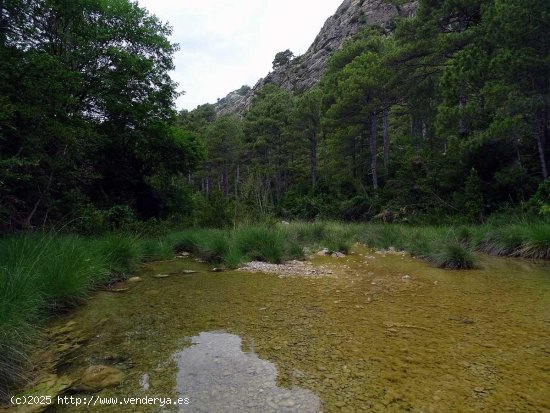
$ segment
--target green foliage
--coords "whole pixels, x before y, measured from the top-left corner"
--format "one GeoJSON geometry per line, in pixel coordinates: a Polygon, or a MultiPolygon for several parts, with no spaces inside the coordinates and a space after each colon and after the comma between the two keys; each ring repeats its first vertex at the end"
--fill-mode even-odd
{"type": "Polygon", "coordinates": [[[294,55],[291,51],[287,49],[287,50],[280,52],[277,53],[273,61],[272,65],[274,70],[278,69],[278,68],[286,66],[294,59],[294,55]]]}
{"type": "Polygon", "coordinates": [[[521,247],[517,252],[517,255],[527,258],[540,259],[550,259],[550,225],[546,224],[547,225],[534,225],[527,228],[526,233],[526,239],[521,247]]]}
{"type": "MultiPolygon", "coordinates": [[[[548,4],[533,0],[529,2],[496,0],[438,1],[421,1],[414,17],[393,22],[384,28],[372,27],[362,30],[331,57],[321,82],[313,89],[292,94],[271,83],[255,93],[255,98],[241,122],[245,140],[223,147],[224,140],[212,139],[216,144],[204,164],[195,188],[206,195],[214,187],[222,188],[224,198],[236,201],[233,221],[244,215],[277,215],[287,219],[336,219],[366,221],[382,214],[398,221],[419,224],[480,222],[499,210],[520,206],[532,196],[546,170],[548,118],[548,57],[550,50],[546,41],[548,4]],[[233,156],[236,147],[240,156],[233,156]]],[[[221,120],[207,120],[205,108],[199,108],[193,116],[203,119],[204,141],[208,142],[221,120]]],[[[277,67],[287,66],[291,70],[289,53],[279,53],[277,67]]],[[[546,214],[550,208],[540,204],[537,212],[546,214]]],[[[229,141],[233,133],[222,134],[229,141]]]]}
{"type": "Polygon", "coordinates": [[[89,290],[128,275],[137,268],[142,259],[160,259],[174,255],[170,240],[143,240],[126,234],[122,235],[115,234],[102,238],[87,239],[74,236],[64,236],[57,234],[26,234],[0,238],[0,399],[7,397],[7,390],[13,386],[22,384],[27,377],[26,372],[33,370],[29,364],[28,355],[41,336],[37,325],[48,315],[80,303],[85,299],[89,290]]]}
{"type": "Polygon", "coordinates": [[[434,260],[435,264],[440,268],[457,269],[469,269],[474,267],[475,263],[475,258],[469,249],[460,243],[451,241],[442,245],[439,252],[435,255],[434,260]]]}
{"type": "Polygon", "coordinates": [[[40,335],[35,326],[46,314],[80,303],[87,295],[89,289],[109,280],[109,270],[123,266],[127,268],[136,266],[137,262],[130,262],[124,248],[116,244],[124,242],[127,238],[110,239],[108,245],[102,240],[86,240],[73,236],[41,235],[32,235],[12,236],[0,239],[0,398],[6,397],[6,390],[26,379],[24,371],[29,371],[28,353],[40,335]],[[118,257],[113,254],[125,253],[124,257],[118,257]]]}
{"type": "Polygon", "coordinates": [[[242,96],[245,96],[251,89],[251,87],[247,85],[246,85],[241,86],[237,91],[237,93],[242,96]]]}
{"type": "Polygon", "coordinates": [[[168,240],[165,236],[161,238],[151,239],[144,239],[141,243],[142,253],[143,257],[143,261],[147,262],[168,260],[173,258],[175,250],[173,244],[169,238],[168,240]]]}
{"type": "MultiPolygon", "coordinates": [[[[6,231],[60,224],[76,219],[82,219],[83,231],[90,232],[96,222],[123,219],[111,215],[123,213],[127,218],[131,209],[139,219],[168,216],[172,213],[162,199],[165,193],[155,191],[149,182],[161,176],[164,181],[186,174],[195,167],[202,154],[197,136],[176,127],[173,101],[177,95],[176,85],[168,76],[173,67],[172,57],[177,48],[168,41],[172,29],[135,3],[127,0],[55,2],[42,0],[31,0],[22,2],[2,2],[2,40],[0,44],[0,91],[2,107],[0,113],[0,230],[6,231]],[[66,203],[66,194],[72,192],[79,194],[66,203]],[[118,205],[130,208],[126,211],[110,209],[118,205]],[[110,211],[103,217],[95,211],[110,211]]],[[[105,227],[120,225],[106,222],[105,227]]]]}
{"type": "Polygon", "coordinates": [[[540,215],[545,217],[550,215],[550,179],[545,179],[539,186],[535,194],[531,198],[528,203],[528,207],[533,210],[540,215]]]}
{"type": "Polygon", "coordinates": [[[221,264],[228,253],[230,247],[227,232],[220,230],[211,230],[203,233],[203,236],[198,239],[195,249],[195,254],[205,261],[217,264],[221,264]]]}
{"type": "Polygon", "coordinates": [[[193,223],[197,226],[211,228],[222,228],[228,226],[231,222],[231,214],[229,202],[220,191],[214,191],[205,196],[200,193],[195,194],[193,198],[193,223]]]}
{"type": "Polygon", "coordinates": [[[98,240],[97,247],[100,255],[105,258],[108,270],[110,274],[114,274],[118,277],[125,278],[137,269],[139,263],[143,257],[143,251],[141,241],[136,237],[129,234],[124,234],[112,234],[98,240]]]}
{"type": "Polygon", "coordinates": [[[237,230],[234,235],[235,239],[235,244],[239,250],[249,259],[269,262],[278,264],[282,262],[285,257],[285,243],[280,233],[276,230],[265,227],[250,227],[237,230]]]}
{"type": "Polygon", "coordinates": [[[482,183],[476,170],[472,169],[465,182],[465,185],[462,202],[464,210],[464,214],[473,221],[480,220],[483,210],[483,200],[482,183]]]}

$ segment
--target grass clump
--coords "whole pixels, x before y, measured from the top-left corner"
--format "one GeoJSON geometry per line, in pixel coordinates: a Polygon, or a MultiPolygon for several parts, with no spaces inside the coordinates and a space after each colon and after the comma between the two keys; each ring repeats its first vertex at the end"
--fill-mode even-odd
{"type": "Polygon", "coordinates": [[[100,239],[87,239],[75,236],[64,236],[53,234],[32,234],[0,238],[0,399],[5,398],[9,389],[22,383],[26,378],[24,372],[29,370],[27,356],[40,336],[37,326],[48,315],[78,304],[85,299],[89,290],[114,278],[120,278],[136,268],[143,256],[141,242],[137,238],[120,235],[113,235],[100,239]]]}
{"type": "Polygon", "coordinates": [[[359,236],[359,240],[369,246],[382,249],[399,248],[403,242],[403,234],[400,226],[388,224],[374,224],[366,226],[359,236]]]}
{"type": "Polygon", "coordinates": [[[90,288],[100,279],[105,279],[107,272],[106,260],[97,253],[97,243],[85,240],[78,237],[34,234],[30,235],[16,236],[0,239],[0,399],[6,396],[9,388],[21,384],[26,378],[24,372],[29,370],[27,356],[40,335],[36,327],[39,322],[47,315],[78,304],[85,299],[90,288]]]}
{"type": "Polygon", "coordinates": [[[546,224],[541,225],[532,225],[527,228],[525,232],[525,237],[521,246],[517,251],[516,255],[521,257],[535,259],[550,259],[550,225],[546,224]]]}
{"type": "Polygon", "coordinates": [[[251,260],[264,261],[277,264],[281,263],[286,256],[285,251],[285,241],[280,231],[276,229],[272,229],[265,226],[253,227],[243,228],[235,231],[234,236],[235,246],[241,254],[251,260]]]}
{"type": "MultiPolygon", "coordinates": [[[[8,399],[8,388],[22,384],[26,378],[24,373],[27,369],[28,363],[27,355],[31,349],[30,345],[34,340],[35,332],[34,323],[39,317],[39,310],[43,303],[43,298],[36,288],[34,275],[28,266],[10,267],[3,265],[0,268],[0,401],[8,399]]],[[[5,242],[0,242],[0,255],[3,259],[4,254],[17,251],[14,247],[15,242],[5,242]]]]}
{"type": "Polygon", "coordinates": [[[230,247],[228,237],[226,232],[221,230],[211,230],[204,233],[203,237],[199,238],[194,252],[202,259],[207,262],[218,264],[223,263],[224,257],[228,254],[230,247]]]}
{"type": "Polygon", "coordinates": [[[327,224],[323,222],[313,222],[309,223],[300,222],[289,225],[286,229],[289,234],[291,233],[296,242],[303,245],[314,246],[320,246],[326,239],[328,231],[327,224]]]}
{"type": "Polygon", "coordinates": [[[417,257],[424,258],[429,257],[433,252],[435,248],[434,245],[437,237],[433,230],[425,229],[418,229],[414,228],[409,231],[406,235],[406,237],[403,241],[403,249],[407,251],[412,255],[417,257]]]}
{"type": "Polygon", "coordinates": [[[430,258],[438,268],[455,269],[469,269],[474,268],[475,260],[473,253],[465,245],[460,243],[457,241],[448,241],[443,244],[438,252],[430,258]]]}
{"type": "Polygon", "coordinates": [[[352,225],[340,223],[331,223],[326,226],[326,232],[324,238],[325,247],[334,252],[340,252],[346,254],[350,253],[354,241],[357,235],[357,227],[352,225]]]}
{"type": "Polygon", "coordinates": [[[492,255],[503,256],[514,256],[523,244],[525,240],[524,229],[516,224],[511,226],[496,228],[486,228],[483,232],[481,238],[476,241],[476,248],[481,251],[492,255]]]}
{"type": "Polygon", "coordinates": [[[473,243],[478,250],[494,255],[501,256],[509,256],[533,259],[550,259],[550,224],[544,222],[534,223],[512,224],[507,226],[496,228],[488,225],[479,231],[475,240],[473,243]]]}
{"type": "Polygon", "coordinates": [[[160,238],[156,239],[147,239],[142,241],[141,245],[143,257],[143,261],[147,262],[168,260],[174,258],[174,247],[170,239],[163,239],[160,238]]]}
{"type": "Polygon", "coordinates": [[[175,252],[188,252],[192,253],[203,260],[207,262],[219,264],[224,262],[224,257],[229,257],[230,244],[228,238],[228,232],[215,229],[192,229],[175,233],[170,236],[172,245],[175,252]]]}
{"type": "Polygon", "coordinates": [[[144,252],[141,240],[135,236],[120,234],[113,234],[101,239],[97,240],[95,245],[97,254],[105,258],[107,264],[108,272],[119,277],[125,278],[137,269],[144,256],[144,252]]]}
{"type": "Polygon", "coordinates": [[[61,309],[75,305],[83,301],[87,296],[89,289],[99,280],[103,280],[108,275],[105,266],[106,260],[85,242],[77,237],[50,237],[44,240],[46,244],[37,256],[32,270],[34,270],[38,289],[42,294],[47,306],[54,310],[61,309]]]}

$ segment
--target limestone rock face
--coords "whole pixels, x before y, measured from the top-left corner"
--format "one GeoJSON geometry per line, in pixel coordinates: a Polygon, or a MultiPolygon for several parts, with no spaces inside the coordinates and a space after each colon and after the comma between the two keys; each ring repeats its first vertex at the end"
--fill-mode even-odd
{"type": "Polygon", "coordinates": [[[325,70],[328,60],[335,52],[341,48],[345,40],[358,33],[361,28],[367,26],[385,26],[389,24],[397,17],[411,17],[415,13],[418,6],[418,1],[411,1],[399,6],[394,5],[386,0],[344,0],[334,15],[327,20],[313,43],[304,55],[298,57],[289,64],[278,68],[259,81],[252,89],[245,92],[239,91],[230,92],[225,98],[219,100],[215,106],[218,115],[231,114],[237,114],[242,115],[250,105],[256,92],[268,83],[272,83],[280,86],[287,90],[298,91],[309,89],[319,81],[325,70]]]}

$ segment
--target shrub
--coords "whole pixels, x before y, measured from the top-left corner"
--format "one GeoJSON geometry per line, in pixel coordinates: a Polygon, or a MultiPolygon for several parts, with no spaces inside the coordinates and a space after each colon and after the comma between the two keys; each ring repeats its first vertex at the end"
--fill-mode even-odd
{"type": "Polygon", "coordinates": [[[223,262],[223,257],[229,252],[229,243],[227,233],[221,230],[211,230],[202,232],[202,237],[198,237],[197,245],[194,252],[202,259],[205,261],[218,264],[223,262]]]}
{"type": "Polygon", "coordinates": [[[475,259],[471,251],[462,244],[455,241],[448,241],[442,245],[441,250],[431,258],[439,268],[458,269],[469,269],[474,267],[475,259]]]}
{"type": "Polygon", "coordinates": [[[285,247],[284,239],[279,231],[263,227],[255,227],[243,228],[235,232],[234,237],[236,246],[241,253],[252,260],[259,260],[274,263],[281,263],[284,257],[285,247]]]}
{"type": "Polygon", "coordinates": [[[137,269],[138,265],[142,260],[143,256],[143,250],[140,240],[136,237],[131,235],[117,234],[112,234],[102,239],[98,240],[96,245],[98,254],[105,257],[108,271],[116,276],[125,277],[137,269]]]}
{"type": "Polygon", "coordinates": [[[170,239],[166,238],[167,239],[149,239],[142,241],[141,245],[143,257],[143,260],[146,262],[166,260],[170,259],[174,257],[174,247],[170,239]]]}
{"type": "Polygon", "coordinates": [[[546,224],[541,224],[537,225],[532,225],[527,228],[525,239],[522,245],[518,250],[517,255],[525,258],[542,259],[550,259],[550,225],[546,224]]]}

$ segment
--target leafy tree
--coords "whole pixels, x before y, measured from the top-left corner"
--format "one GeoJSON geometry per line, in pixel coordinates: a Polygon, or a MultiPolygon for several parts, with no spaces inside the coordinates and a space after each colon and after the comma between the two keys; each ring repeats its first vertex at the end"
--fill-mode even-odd
{"type": "Polygon", "coordinates": [[[291,115],[294,104],[294,97],[291,93],[269,83],[257,95],[245,118],[245,131],[249,157],[253,160],[252,167],[259,178],[262,189],[267,189],[273,201],[280,199],[284,190],[290,186],[290,166],[292,162],[292,154],[289,150],[288,128],[291,122],[291,115]]]}
{"type": "Polygon", "coordinates": [[[318,148],[322,130],[321,126],[322,110],[322,93],[320,89],[315,88],[306,92],[297,99],[295,108],[292,114],[292,127],[295,132],[306,145],[308,153],[310,168],[310,177],[312,188],[316,187],[318,176],[318,148]]]}
{"type": "Polygon", "coordinates": [[[273,69],[275,70],[281,67],[283,67],[287,65],[294,59],[294,55],[293,52],[288,49],[287,50],[280,52],[277,53],[273,61],[273,69]]]}
{"type": "Polygon", "coordinates": [[[244,133],[242,121],[234,116],[229,115],[227,116],[219,117],[203,130],[203,138],[205,147],[208,155],[207,160],[203,165],[201,173],[204,179],[209,180],[206,189],[207,194],[214,185],[213,184],[216,180],[218,183],[217,187],[225,197],[229,196],[230,192],[237,194],[239,181],[240,165],[244,141],[244,133]]]}
{"type": "Polygon", "coordinates": [[[4,167],[0,173],[0,210],[3,214],[2,225],[6,228],[29,228],[67,219],[75,209],[73,204],[65,206],[60,201],[68,191],[76,191],[83,196],[74,197],[104,209],[116,204],[130,205],[143,218],[154,216],[159,210],[160,202],[148,180],[160,174],[178,175],[186,172],[196,164],[200,151],[194,139],[184,139],[174,124],[173,103],[177,93],[168,72],[173,69],[173,53],[178,49],[169,42],[170,28],[133,2],[126,0],[89,0],[63,1],[31,0],[19,1],[3,0],[1,9],[0,88],[2,103],[0,114],[0,162],[4,167]],[[161,153],[171,153],[171,157],[165,158],[161,153]],[[172,158],[179,155],[181,160],[176,161],[172,158]]]}

